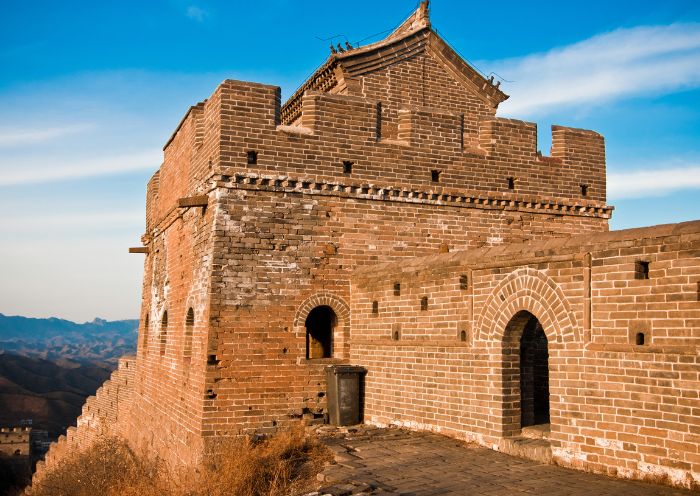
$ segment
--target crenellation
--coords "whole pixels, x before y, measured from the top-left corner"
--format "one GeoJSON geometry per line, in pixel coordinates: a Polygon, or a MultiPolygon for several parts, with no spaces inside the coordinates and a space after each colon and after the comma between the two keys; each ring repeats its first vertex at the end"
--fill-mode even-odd
{"type": "MultiPolygon", "coordinates": [[[[536,156],[536,125],[517,121],[491,118],[481,123],[481,148],[465,146],[462,115],[426,108],[403,109],[399,113],[399,133],[395,139],[377,138],[377,102],[358,97],[310,92],[303,97],[301,127],[275,126],[280,92],[274,87],[228,80],[208,99],[200,114],[215,112],[223,94],[227,101],[239,102],[241,98],[251,98],[251,109],[268,109],[264,117],[253,118],[235,105],[229,110],[220,110],[221,136],[219,140],[220,161],[209,159],[206,171],[176,190],[159,191],[160,177],[154,177],[154,186],[149,189],[149,205],[158,197],[155,219],[163,219],[171,210],[174,198],[205,191],[215,165],[229,173],[229,168],[273,173],[275,163],[280,159],[288,161],[289,172],[314,177],[316,181],[327,181],[344,173],[341,165],[344,160],[357,164],[350,176],[374,182],[389,179],[409,187],[432,183],[431,171],[445,172],[440,181],[449,186],[464,185],[467,189],[506,192],[510,189],[531,193],[577,200],[581,203],[604,200],[604,181],[596,180],[596,174],[605,173],[592,166],[581,169],[560,166],[554,175],[552,168],[560,160],[565,165],[569,163],[568,155],[556,148],[557,157],[548,158],[536,156]],[[246,125],[246,134],[238,136],[232,134],[236,122],[246,125]],[[554,181],[569,191],[562,192],[559,186],[547,193],[547,181],[554,181]],[[248,164],[245,156],[253,151],[261,163],[248,164]],[[331,136],[339,137],[335,152],[326,145],[331,136]],[[580,189],[584,179],[593,195],[581,196],[580,189]],[[515,179],[516,188],[507,188],[507,178],[515,179]],[[494,161],[508,161],[508,167],[497,165],[494,161]],[[393,165],[396,159],[406,165],[393,165]]],[[[165,183],[174,174],[182,173],[183,161],[176,135],[168,145],[173,164],[162,168],[165,183]]],[[[201,152],[194,151],[190,163],[206,162],[201,152]]],[[[184,140],[189,128],[185,119],[178,132],[184,140]]],[[[565,128],[556,127],[554,132],[566,137],[565,128]]]]}

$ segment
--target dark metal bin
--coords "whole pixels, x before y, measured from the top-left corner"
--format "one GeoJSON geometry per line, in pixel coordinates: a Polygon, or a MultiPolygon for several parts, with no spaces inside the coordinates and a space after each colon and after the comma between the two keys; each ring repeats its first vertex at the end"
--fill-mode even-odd
{"type": "Polygon", "coordinates": [[[339,365],[326,367],[328,413],[330,425],[343,426],[359,424],[362,420],[362,414],[364,386],[364,376],[367,372],[365,368],[359,366],[339,365]]]}

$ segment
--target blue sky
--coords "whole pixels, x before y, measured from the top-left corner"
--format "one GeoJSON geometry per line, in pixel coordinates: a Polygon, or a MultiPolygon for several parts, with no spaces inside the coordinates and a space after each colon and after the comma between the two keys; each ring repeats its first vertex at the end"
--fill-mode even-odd
{"type": "MultiPolygon", "coordinates": [[[[280,85],[285,98],[328,56],[328,38],[365,44],[378,39],[416,8],[416,1],[296,2],[115,1],[29,2],[3,0],[0,21],[0,145],[0,226],[0,313],[42,317],[57,316],[77,320],[133,318],[139,313],[143,256],[126,254],[127,246],[137,246],[144,227],[144,184],[161,161],[161,148],[189,106],[207,97],[222,79],[233,78],[280,85]]],[[[499,115],[538,122],[541,150],[550,149],[549,126],[554,123],[597,130],[606,137],[609,179],[609,203],[616,206],[612,229],[700,219],[700,1],[588,1],[585,5],[569,2],[455,2],[436,0],[430,5],[433,26],[459,53],[487,75],[494,72],[504,79],[502,89],[512,97],[502,105],[499,115]]]]}

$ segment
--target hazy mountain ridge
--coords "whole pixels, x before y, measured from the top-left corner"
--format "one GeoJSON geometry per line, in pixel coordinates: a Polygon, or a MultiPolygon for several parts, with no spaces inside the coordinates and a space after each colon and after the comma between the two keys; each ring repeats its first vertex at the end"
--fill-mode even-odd
{"type": "Polygon", "coordinates": [[[22,420],[31,418],[35,427],[50,431],[52,437],[64,432],[66,426],[74,424],[87,396],[93,395],[116,367],[119,356],[135,353],[138,328],[138,320],[107,321],[100,318],[81,324],[58,318],[41,319],[0,314],[0,426],[15,426],[22,420]]]}
{"type": "Polygon", "coordinates": [[[74,425],[87,396],[92,395],[110,375],[112,368],[108,365],[73,364],[70,368],[40,358],[17,355],[3,352],[0,356],[0,419],[0,425],[7,426],[17,425],[22,419],[32,419],[35,427],[46,429],[51,433],[52,437],[64,432],[66,426],[74,425]]]}
{"type": "MultiPolygon", "coordinates": [[[[17,354],[52,360],[60,363],[66,359],[74,362],[100,364],[107,363],[115,367],[119,357],[125,354],[135,353],[138,328],[138,320],[128,320],[108,321],[97,318],[91,322],[81,324],[58,318],[31,318],[19,316],[7,316],[0,313],[0,349],[17,354]]],[[[71,362],[63,362],[62,365],[71,366],[71,362]]]]}

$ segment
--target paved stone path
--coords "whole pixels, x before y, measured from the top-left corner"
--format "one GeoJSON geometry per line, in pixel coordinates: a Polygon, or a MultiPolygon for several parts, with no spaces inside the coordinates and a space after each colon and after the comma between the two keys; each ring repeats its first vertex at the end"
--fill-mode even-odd
{"type": "Polygon", "coordinates": [[[444,495],[506,495],[535,494],[541,496],[574,495],[632,495],[636,496],[659,495],[674,495],[689,496],[692,492],[634,481],[625,481],[513,457],[484,448],[430,433],[415,433],[397,429],[367,429],[363,427],[357,430],[319,433],[335,454],[337,463],[328,467],[319,477],[323,486],[318,495],[346,496],[351,494],[421,496],[444,495]]]}

